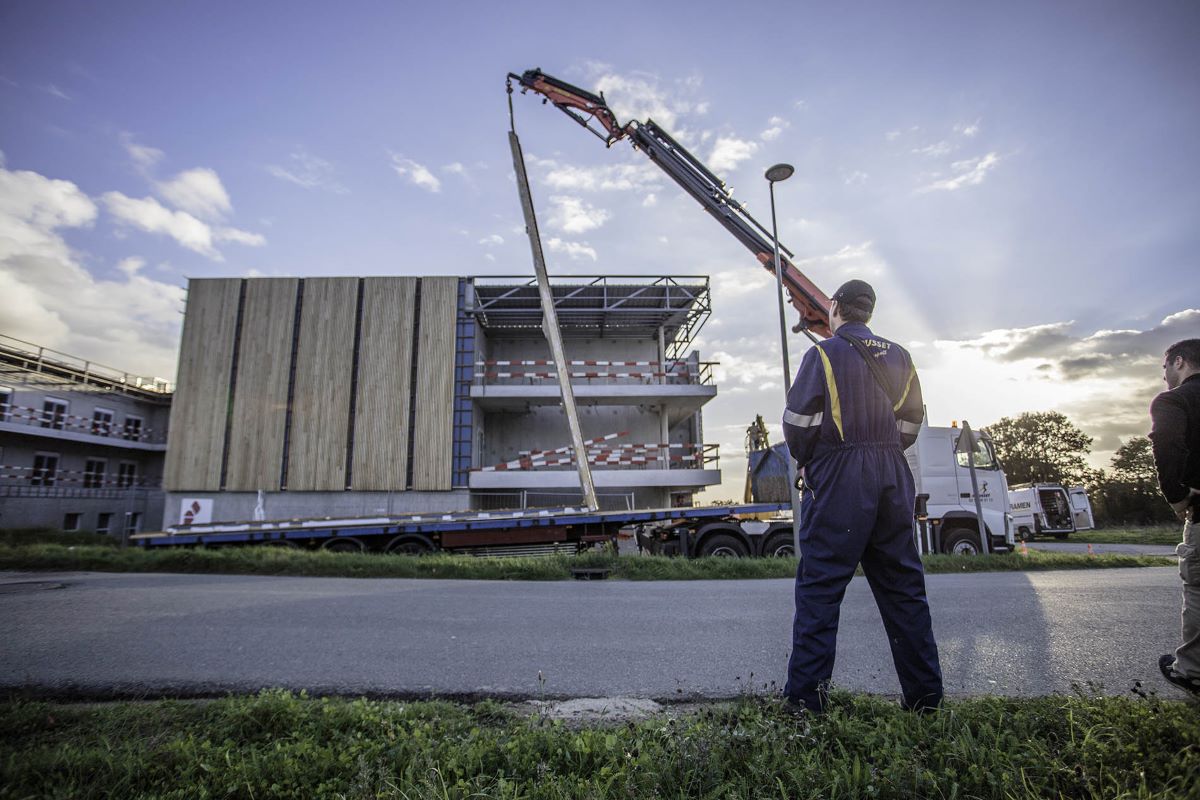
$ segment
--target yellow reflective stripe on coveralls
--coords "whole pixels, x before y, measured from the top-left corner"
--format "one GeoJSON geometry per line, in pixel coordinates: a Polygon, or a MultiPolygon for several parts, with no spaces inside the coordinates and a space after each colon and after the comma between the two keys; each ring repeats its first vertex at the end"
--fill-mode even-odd
{"type": "Polygon", "coordinates": [[[832,417],[840,438],[844,441],[844,435],[839,394],[831,363],[823,348],[817,346],[816,348],[822,360],[829,396],[832,417]]]}
{"type": "Polygon", "coordinates": [[[909,375],[903,392],[899,400],[894,405],[893,410],[898,411],[902,406],[906,400],[911,388],[912,382],[916,375],[915,364],[910,369],[909,375]]]}

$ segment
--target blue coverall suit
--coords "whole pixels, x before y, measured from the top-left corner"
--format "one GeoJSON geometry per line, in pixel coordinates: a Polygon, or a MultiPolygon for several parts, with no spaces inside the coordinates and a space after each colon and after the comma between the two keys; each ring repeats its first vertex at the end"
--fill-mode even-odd
{"type": "Polygon", "coordinates": [[[885,370],[898,403],[887,396],[858,351],[838,334],[807,351],[788,396],[782,425],[790,452],[805,472],[805,489],[800,536],[802,558],[796,578],[793,641],[785,695],[813,710],[823,710],[833,669],[840,607],[847,585],[861,561],[886,629],[906,708],[920,709],[937,705],[942,699],[942,678],[926,594],[924,574],[913,536],[915,487],[903,449],[915,442],[924,414],[920,385],[910,355],[900,346],[876,336],[862,323],[845,323],[837,331],[860,338],[885,370]]]}

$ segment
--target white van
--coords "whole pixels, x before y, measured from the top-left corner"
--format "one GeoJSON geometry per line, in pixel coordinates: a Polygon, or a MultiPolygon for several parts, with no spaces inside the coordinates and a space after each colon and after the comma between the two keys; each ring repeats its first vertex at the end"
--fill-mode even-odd
{"type": "Polygon", "coordinates": [[[1076,531],[1090,530],[1096,527],[1093,511],[1084,486],[1071,486],[1068,490],[1076,531]]]}
{"type": "Polygon", "coordinates": [[[1029,540],[1042,535],[1051,535],[1058,539],[1064,539],[1076,531],[1075,520],[1067,490],[1059,484],[1034,483],[1015,486],[1009,489],[1008,496],[1011,512],[1018,537],[1022,540],[1029,540]]]}

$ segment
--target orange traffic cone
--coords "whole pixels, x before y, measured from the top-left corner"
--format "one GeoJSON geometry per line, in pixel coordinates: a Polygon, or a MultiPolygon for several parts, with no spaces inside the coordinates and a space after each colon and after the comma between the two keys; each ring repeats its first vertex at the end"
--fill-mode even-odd
{"type": "Polygon", "coordinates": [[[1094,554],[1092,543],[1089,542],[1087,545],[1087,550],[1089,557],[1095,557],[1095,552],[1094,554]]]}
{"type": "Polygon", "coordinates": [[[1020,554],[1023,556],[1028,556],[1029,554],[1026,542],[1023,539],[1020,544],[1020,554]]]}

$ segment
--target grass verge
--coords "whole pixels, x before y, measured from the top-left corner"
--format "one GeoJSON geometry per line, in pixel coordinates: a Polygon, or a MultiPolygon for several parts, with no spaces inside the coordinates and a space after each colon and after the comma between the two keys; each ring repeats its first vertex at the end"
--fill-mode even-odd
{"type": "Polygon", "coordinates": [[[620,726],[572,728],[540,718],[523,718],[491,700],[470,707],[441,702],[400,702],[320,698],[271,691],[195,704],[173,701],[75,706],[19,701],[0,704],[0,797],[118,797],[401,798],[412,800],[463,798],[831,798],[1183,798],[1200,786],[1200,716],[1193,705],[1150,698],[1109,698],[1086,695],[1029,699],[984,698],[953,702],[935,714],[915,717],[880,699],[836,694],[834,711],[820,719],[791,719],[774,699],[750,697],[689,715],[660,717],[620,726]]]}
{"type": "MultiPolygon", "coordinates": [[[[420,557],[374,554],[352,554],[264,547],[204,549],[170,548],[150,550],[89,545],[29,544],[13,546],[0,545],[0,570],[204,573],[377,578],[411,578],[513,580],[570,580],[572,567],[601,567],[610,569],[614,578],[630,580],[667,580],[787,578],[795,576],[795,563],[787,559],[691,559],[643,556],[617,557],[596,552],[570,557],[486,559],[443,554],[420,557]]],[[[941,555],[925,556],[924,561],[927,573],[1014,571],[1170,566],[1177,564],[1175,558],[1113,554],[1094,555],[1029,551],[1029,555],[1005,554],[969,557],[941,555]]]]}
{"type": "MultiPolygon", "coordinates": [[[[1147,544],[1176,546],[1181,540],[1182,524],[1177,525],[1151,526],[1081,531],[1070,535],[1067,541],[1102,544],[1147,544]]],[[[1054,539],[1043,539],[1048,542],[1054,539]]]]}

